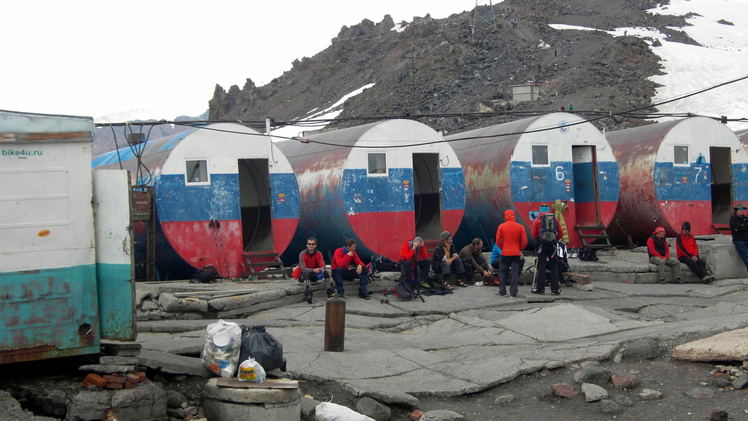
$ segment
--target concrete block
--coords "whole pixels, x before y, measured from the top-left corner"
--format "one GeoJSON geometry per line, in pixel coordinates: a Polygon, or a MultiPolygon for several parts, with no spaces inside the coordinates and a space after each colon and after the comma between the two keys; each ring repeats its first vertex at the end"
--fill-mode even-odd
{"type": "Polygon", "coordinates": [[[205,369],[200,358],[190,357],[164,352],[152,350],[143,350],[139,358],[140,365],[149,368],[159,370],[166,373],[173,374],[180,374],[204,377],[210,377],[212,374],[205,369]]]}
{"type": "Polygon", "coordinates": [[[132,366],[137,365],[139,361],[137,357],[110,356],[101,356],[98,362],[102,365],[123,365],[132,366]]]}
{"type": "Polygon", "coordinates": [[[300,398],[295,401],[276,404],[246,404],[235,403],[218,400],[212,398],[204,397],[202,403],[207,419],[214,421],[258,420],[269,421],[299,421],[301,416],[300,403],[300,398]]]}
{"type": "Polygon", "coordinates": [[[684,360],[697,361],[744,361],[748,360],[748,328],[744,328],[726,332],[706,338],[679,345],[672,352],[673,358],[684,360]]]}
{"type": "Polygon", "coordinates": [[[249,389],[217,386],[217,378],[212,378],[205,385],[203,391],[203,396],[217,400],[238,403],[274,403],[272,404],[293,402],[299,400],[301,396],[299,389],[249,389]]]}
{"type": "Polygon", "coordinates": [[[204,313],[208,311],[208,302],[204,300],[196,298],[177,298],[173,293],[162,293],[159,298],[158,302],[165,312],[197,312],[204,313]]]}
{"type": "Polygon", "coordinates": [[[748,273],[743,262],[732,243],[719,243],[707,241],[699,241],[700,254],[712,271],[713,276],[717,279],[738,278],[744,278],[748,277],[748,273]]]}

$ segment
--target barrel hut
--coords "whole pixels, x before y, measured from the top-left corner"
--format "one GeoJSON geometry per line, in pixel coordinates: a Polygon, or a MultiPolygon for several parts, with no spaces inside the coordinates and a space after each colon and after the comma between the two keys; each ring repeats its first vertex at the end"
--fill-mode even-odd
{"type": "Polygon", "coordinates": [[[419,122],[402,119],[395,119],[316,134],[300,141],[288,140],[278,144],[290,161],[298,178],[301,200],[301,213],[299,226],[293,247],[283,259],[294,260],[304,248],[304,239],[314,235],[319,241],[319,246],[327,261],[334,249],[341,246],[347,237],[357,240],[358,251],[365,256],[376,254],[397,260],[402,243],[417,234],[427,240],[437,240],[441,231],[455,232],[463,215],[465,196],[462,169],[455,153],[438,132],[419,122]]]}
{"type": "Polygon", "coordinates": [[[568,246],[574,248],[607,240],[605,229],[613,218],[619,196],[619,173],[612,151],[604,136],[595,126],[578,116],[569,113],[557,112],[459,133],[446,137],[456,152],[463,166],[467,196],[464,217],[458,233],[458,242],[466,242],[475,237],[483,238],[486,244],[492,244],[498,226],[503,220],[504,210],[511,209],[515,211],[517,221],[529,229],[531,222],[540,212],[552,210],[551,205],[557,200],[567,203],[563,217],[569,237],[568,246]]]}
{"type": "Polygon", "coordinates": [[[222,277],[237,277],[249,273],[251,263],[247,258],[256,255],[264,255],[274,252],[280,254],[286,249],[297,227],[299,215],[299,198],[296,178],[286,157],[268,137],[242,125],[233,123],[219,123],[196,128],[168,137],[124,147],[99,156],[93,160],[93,167],[116,167],[120,165],[132,171],[134,184],[153,186],[158,235],[156,261],[161,279],[191,277],[196,270],[212,264],[222,277]]]}
{"type": "Polygon", "coordinates": [[[694,235],[726,233],[734,202],[748,201],[748,154],[743,148],[736,135],[720,122],[704,117],[693,117],[611,132],[607,134],[621,171],[621,197],[615,220],[616,229],[633,240],[640,241],[650,236],[656,226],[664,226],[668,236],[676,235],[684,221],[689,221],[694,235]]]}

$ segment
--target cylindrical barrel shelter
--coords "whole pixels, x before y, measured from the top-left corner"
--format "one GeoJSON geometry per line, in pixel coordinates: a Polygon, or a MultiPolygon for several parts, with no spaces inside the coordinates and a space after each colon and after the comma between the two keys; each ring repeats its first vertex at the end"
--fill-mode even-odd
{"type": "Polygon", "coordinates": [[[734,202],[748,200],[748,155],[734,133],[720,122],[704,117],[693,117],[611,132],[606,135],[613,149],[621,171],[621,197],[615,220],[617,228],[634,239],[641,240],[649,236],[656,226],[663,226],[669,236],[677,235],[684,221],[690,221],[693,235],[699,235],[723,232],[729,222],[734,202]]]}
{"type": "Polygon", "coordinates": [[[475,237],[483,238],[488,245],[493,242],[498,225],[503,222],[504,210],[511,209],[516,212],[517,221],[529,229],[531,222],[538,213],[548,210],[555,200],[566,202],[568,207],[563,214],[569,237],[569,248],[582,246],[579,234],[583,228],[586,235],[604,230],[614,215],[619,193],[619,175],[612,151],[604,136],[595,126],[578,116],[569,113],[557,112],[455,134],[444,138],[452,145],[462,164],[465,175],[467,198],[464,217],[458,233],[458,242],[466,242],[475,237]]]}
{"type": "Polygon", "coordinates": [[[93,160],[93,167],[116,167],[120,165],[131,170],[134,178],[138,162],[135,151],[144,148],[141,158],[141,180],[132,179],[134,184],[146,184],[154,187],[156,215],[161,233],[168,246],[176,253],[178,259],[171,259],[169,251],[160,247],[157,251],[156,262],[162,275],[170,278],[191,276],[198,269],[209,264],[214,266],[222,277],[239,277],[249,270],[244,263],[244,253],[271,251],[284,252],[296,230],[300,211],[298,187],[295,176],[287,159],[270,138],[242,125],[233,123],[219,123],[193,129],[171,136],[115,150],[99,156],[93,160]]]}
{"type": "Polygon", "coordinates": [[[402,242],[418,234],[427,240],[438,239],[441,231],[455,232],[463,215],[465,196],[462,169],[455,153],[438,132],[421,123],[411,120],[395,119],[316,134],[309,137],[311,144],[292,140],[277,143],[290,161],[298,178],[302,208],[299,226],[294,243],[296,250],[289,249],[286,260],[293,260],[304,247],[304,240],[309,236],[315,236],[327,262],[333,250],[343,245],[346,238],[357,239],[357,250],[365,255],[378,254],[397,260],[402,242]]]}

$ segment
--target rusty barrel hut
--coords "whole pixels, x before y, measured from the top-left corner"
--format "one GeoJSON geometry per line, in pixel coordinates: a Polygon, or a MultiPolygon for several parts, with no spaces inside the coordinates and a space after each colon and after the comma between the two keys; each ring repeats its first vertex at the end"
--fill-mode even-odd
{"type": "Polygon", "coordinates": [[[569,247],[582,246],[581,232],[588,243],[596,241],[594,236],[601,236],[615,214],[619,193],[619,173],[612,151],[603,134],[589,122],[578,116],[568,113],[552,113],[544,115],[459,133],[446,137],[456,152],[463,166],[467,195],[464,218],[458,234],[458,241],[465,242],[475,237],[483,238],[487,245],[493,243],[498,225],[503,222],[503,212],[508,209],[516,211],[517,221],[529,229],[532,219],[557,199],[568,203],[564,216],[569,236],[569,247]]]}
{"type": "Polygon", "coordinates": [[[717,121],[702,117],[693,117],[607,133],[621,171],[621,198],[615,221],[616,229],[636,240],[643,240],[651,234],[656,226],[664,226],[669,237],[679,233],[683,221],[690,221],[694,235],[724,233],[735,202],[748,200],[748,155],[734,133],[717,121]]]}
{"type": "Polygon", "coordinates": [[[418,234],[427,240],[436,240],[443,229],[454,233],[463,215],[465,195],[462,169],[455,153],[438,132],[421,123],[412,120],[396,119],[327,132],[310,136],[311,143],[303,143],[293,140],[279,142],[279,146],[291,162],[299,183],[302,211],[294,248],[285,256],[286,260],[296,260],[299,252],[304,249],[304,240],[309,236],[316,236],[327,263],[335,248],[342,246],[346,238],[357,239],[358,248],[364,255],[379,254],[397,260],[402,242],[418,234]]]}
{"type": "Polygon", "coordinates": [[[215,266],[222,277],[240,277],[248,271],[244,259],[245,254],[263,251],[284,252],[296,230],[299,216],[299,198],[296,178],[286,157],[272,142],[270,138],[242,125],[233,123],[220,123],[193,129],[171,136],[123,148],[99,156],[93,160],[94,167],[118,167],[121,160],[123,167],[132,170],[134,184],[145,184],[153,186],[159,238],[164,244],[156,251],[156,263],[162,278],[189,277],[198,269],[209,264],[215,266]],[[141,180],[135,179],[138,161],[142,162],[141,180]],[[137,160],[138,149],[142,148],[141,160],[137,160]]]}

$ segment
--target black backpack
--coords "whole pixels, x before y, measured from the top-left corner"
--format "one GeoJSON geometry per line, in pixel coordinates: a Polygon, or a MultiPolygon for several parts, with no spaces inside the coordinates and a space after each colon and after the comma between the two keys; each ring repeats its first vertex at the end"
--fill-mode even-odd
{"type": "Polygon", "coordinates": [[[557,222],[554,215],[552,213],[548,213],[541,216],[540,227],[540,231],[538,239],[538,242],[542,244],[554,244],[557,242],[558,232],[557,222]]]}
{"type": "Polygon", "coordinates": [[[193,279],[201,283],[211,283],[215,281],[219,276],[219,275],[215,267],[211,265],[207,265],[200,269],[193,275],[193,279]]]}
{"type": "Polygon", "coordinates": [[[384,256],[380,255],[374,255],[371,260],[371,270],[375,272],[396,272],[400,270],[399,264],[394,262],[390,259],[384,256]]]}

